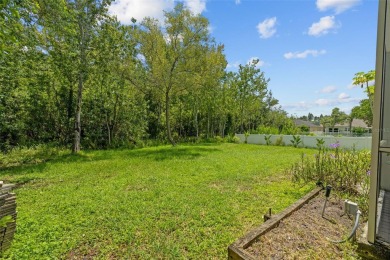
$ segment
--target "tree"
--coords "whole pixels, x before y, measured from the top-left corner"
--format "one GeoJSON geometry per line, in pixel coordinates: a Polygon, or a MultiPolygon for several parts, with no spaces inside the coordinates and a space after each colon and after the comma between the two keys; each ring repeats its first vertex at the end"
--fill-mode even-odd
{"type": "Polygon", "coordinates": [[[334,107],[330,116],[330,125],[333,129],[334,128],[336,124],[343,123],[347,120],[348,117],[345,112],[341,111],[340,110],[340,109],[336,107],[335,109],[334,107]]]}
{"type": "Polygon", "coordinates": [[[254,60],[243,66],[244,65],[240,65],[238,71],[235,75],[235,79],[233,83],[236,90],[236,100],[238,104],[240,125],[240,129],[241,133],[250,129],[251,127],[251,117],[259,111],[264,103],[264,99],[267,94],[267,87],[269,79],[265,79],[264,73],[257,67],[259,60],[254,60]]]}
{"type": "Polygon", "coordinates": [[[309,112],[307,117],[308,117],[309,122],[310,121],[313,121],[314,119],[314,115],[313,114],[309,112]]]}
{"type": "Polygon", "coordinates": [[[127,78],[131,74],[129,70],[133,70],[136,62],[137,51],[135,50],[136,40],[134,35],[135,31],[133,26],[128,26],[122,25],[115,19],[108,19],[100,24],[100,28],[97,32],[91,44],[94,48],[90,55],[93,57],[94,63],[89,70],[90,76],[86,82],[87,87],[84,93],[84,106],[86,109],[84,113],[84,138],[88,139],[89,144],[94,147],[115,147],[122,144],[128,143],[137,143],[141,138],[145,136],[146,124],[146,103],[143,93],[137,90],[127,78]]]}
{"type": "Polygon", "coordinates": [[[176,145],[172,134],[171,117],[171,111],[172,99],[176,100],[187,91],[190,91],[188,86],[182,83],[188,81],[187,78],[192,77],[199,74],[198,66],[196,66],[198,60],[204,55],[204,47],[209,45],[211,41],[209,37],[208,24],[207,19],[201,16],[195,16],[180,3],[176,5],[173,11],[165,13],[165,22],[162,28],[158,21],[153,19],[147,18],[141,23],[140,32],[140,52],[145,56],[145,68],[147,71],[147,78],[152,96],[164,101],[165,119],[165,124],[168,141],[173,145],[176,145]]]}
{"type": "Polygon", "coordinates": [[[73,84],[77,83],[76,105],[74,119],[74,138],[72,151],[76,153],[80,151],[81,131],[81,117],[83,93],[89,70],[92,62],[90,53],[92,49],[91,43],[96,31],[99,27],[99,23],[107,18],[107,7],[112,0],[76,0],[74,1],[68,0],[61,2],[39,1],[41,15],[44,20],[44,25],[47,30],[47,35],[51,38],[50,42],[53,46],[49,46],[52,53],[61,53],[62,46],[68,50],[68,59],[66,59],[69,63],[62,64],[60,60],[58,64],[69,78],[71,89],[73,93],[73,84]]]}
{"type": "Polygon", "coordinates": [[[372,125],[373,117],[372,111],[370,108],[370,103],[369,99],[364,99],[360,101],[359,106],[356,106],[352,108],[351,112],[351,116],[354,118],[356,118],[364,120],[367,125],[370,126],[372,125]]]}
{"type": "Polygon", "coordinates": [[[374,92],[375,86],[373,85],[370,86],[369,83],[375,80],[375,70],[370,70],[369,72],[365,73],[364,72],[360,72],[356,73],[354,78],[353,79],[353,84],[356,85],[360,85],[362,89],[363,87],[367,88],[365,90],[367,94],[369,102],[371,113],[373,113],[373,106],[374,92]]]}
{"type": "Polygon", "coordinates": [[[320,124],[321,124],[323,128],[323,132],[325,133],[326,131],[326,127],[327,127],[331,126],[332,122],[331,124],[331,120],[330,116],[323,116],[321,113],[320,120],[320,124]]]}

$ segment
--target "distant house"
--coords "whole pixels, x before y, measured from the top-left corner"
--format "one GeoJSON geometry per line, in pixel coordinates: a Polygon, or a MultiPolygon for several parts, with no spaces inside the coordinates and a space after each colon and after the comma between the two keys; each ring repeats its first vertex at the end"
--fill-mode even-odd
{"type": "Polygon", "coordinates": [[[371,127],[368,126],[363,120],[359,119],[353,119],[352,123],[347,122],[343,122],[345,123],[335,125],[334,127],[328,126],[325,127],[321,126],[322,130],[326,136],[327,133],[328,134],[350,134],[355,130],[353,129],[359,128],[359,130],[363,130],[366,133],[371,133],[371,127]]]}
{"type": "Polygon", "coordinates": [[[308,121],[300,119],[295,119],[294,122],[297,127],[299,127],[306,126],[309,130],[309,132],[322,132],[323,130],[323,129],[321,125],[317,125],[310,121],[308,121]]]}

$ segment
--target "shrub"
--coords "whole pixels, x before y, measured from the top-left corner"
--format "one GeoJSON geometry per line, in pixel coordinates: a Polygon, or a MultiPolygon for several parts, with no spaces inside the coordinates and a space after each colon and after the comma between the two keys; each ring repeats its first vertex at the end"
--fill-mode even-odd
{"type": "Polygon", "coordinates": [[[285,146],[285,142],[283,140],[283,135],[280,136],[276,139],[275,144],[277,146],[285,146]]]}
{"type": "Polygon", "coordinates": [[[231,143],[240,143],[240,138],[237,137],[237,136],[229,134],[226,138],[225,136],[226,142],[231,143]]]}
{"type": "Polygon", "coordinates": [[[218,143],[223,143],[224,141],[224,139],[220,136],[215,136],[215,141],[218,143]]]}
{"type": "Polygon", "coordinates": [[[245,138],[244,144],[245,143],[246,145],[248,137],[250,136],[250,132],[248,131],[247,130],[244,134],[245,138]]]}
{"type": "Polygon", "coordinates": [[[313,157],[302,154],[300,161],[295,163],[288,171],[292,175],[293,181],[306,183],[319,181],[325,184],[330,184],[336,191],[353,196],[359,201],[362,212],[366,213],[368,208],[369,179],[371,158],[369,151],[344,150],[340,148],[340,144],[338,142],[331,144],[329,148],[324,147],[322,139],[317,139],[318,152],[313,157]]]}
{"type": "Polygon", "coordinates": [[[264,138],[267,146],[270,145],[271,145],[271,139],[272,135],[264,135],[264,138]]]}
{"type": "Polygon", "coordinates": [[[302,126],[299,126],[300,133],[305,134],[310,132],[310,128],[309,127],[305,125],[300,125],[302,126]]]}
{"type": "Polygon", "coordinates": [[[267,135],[274,134],[279,134],[279,129],[276,127],[263,126],[259,126],[257,129],[257,133],[262,134],[269,134],[267,135]]]}
{"type": "Polygon", "coordinates": [[[362,127],[355,127],[352,129],[352,133],[357,136],[361,136],[366,132],[364,128],[362,127]]]}

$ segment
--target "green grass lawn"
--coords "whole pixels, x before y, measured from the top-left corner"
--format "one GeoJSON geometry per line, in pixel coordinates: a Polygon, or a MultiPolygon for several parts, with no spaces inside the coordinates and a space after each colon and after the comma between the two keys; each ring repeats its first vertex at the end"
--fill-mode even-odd
{"type": "Polygon", "coordinates": [[[17,230],[12,246],[5,256],[15,259],[40,259],[93,257],[97,259],[118,258],[203,258],[226,258],[228,245],[257,225],[262,224],[262,216],[270,206],[274,212],[279,212],[309,191],[313,186],[299,187],[290,182],[290,176],[285,176],[284,169],[299,159],[302,152],[312,154],[314,150],[283,147],[236,144],[205,144],[201,145],[185,145],[174,147],[167,146],[134,150],[119,150],[83,152],[79,155],[65,154],[45,163],[31,166],[17,167],[0,171],[0,178],[5,181],[23,184],[16,191],[18,209],[17,230]]]}

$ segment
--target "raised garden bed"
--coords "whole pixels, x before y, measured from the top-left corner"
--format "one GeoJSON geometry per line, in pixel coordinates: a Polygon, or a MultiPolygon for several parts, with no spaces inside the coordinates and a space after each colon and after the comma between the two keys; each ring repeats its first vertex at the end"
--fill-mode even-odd
{"type": "Polygon", "coordinates": [[[0,224],[1,222],[0,229],[0,254],[10,247],[13,239],[16,228],[16,220],[17,216],[16,207],[16,197],[14,193],[10,193],[14,186],[13,184],[6,184],[0,186],[0,224]]]}
{"type": "MultiPolygon", "coordinates": [[[[351,231],[354,221],[351,217],[344,215],[344,200],[331,195],[328,201],[323,219],[321,215],[325,199],[324,191],[320,188],[317,188],[279,214],[273,216],[263,224],[229,246],[228,251],[229,259],[304,259],[325,258],[323,259],[353,257],[357,256],[356,250],[350,250],[353,246],[349,244],[341,244],[333,243],[329,240],[340,240],[346,238],[351,231]]],[[[362,231],[362,225],[360,225],[357,232],[357,237],[362,231]]]]}

